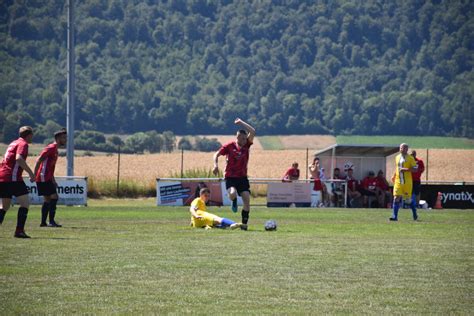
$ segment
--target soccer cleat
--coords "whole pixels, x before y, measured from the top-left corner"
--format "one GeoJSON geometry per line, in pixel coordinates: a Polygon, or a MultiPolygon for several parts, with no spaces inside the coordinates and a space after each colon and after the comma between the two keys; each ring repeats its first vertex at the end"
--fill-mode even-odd
{"type": "Polygon", "coordinates": [[[396,218],[391,217],[391,218],[388,219],[391,221],[398,221],[398,219],[396,218]]]}
{"type": "Polygon", "coordinates": [[[31,238],[31,237],[27,235],[23,230],[22,232],[18,232],[14,234],[14,237],[17,238],[31,238]]]}
{"type": "Polygon", "coordinates": [[[49,227],[61,227],[63,226],[55,222],[51,222],[53,223],[49,223],[48,226],[49,227]]]}
{"type": "Polygon", "coordinates": [[[248,229],[248,225],[246,224],[241,224],[240,227],[241,230],[247,231],[248,229]]]}
{"type": "Polygon", "coordinates": [[[238,211],[238,208],[237,199],[236,197],[233,201],[232,199],[232,203],[231,210],[235,213],[239,212],[238,211]]]}
{"type": "Polygon", "coordinates": [[[46,223],[42,223],[41,222],[40,227],[46,227],[49,225],[46,223]]]}
{"type": "Polygon", "coordinates": [[[412,219],[415,221],[418,221],[418,216],[416,216],[412,219]]]}
{"type": "Polygon", "coordinates": [[[239,223],[235,223],[233,224],[232,224],[228,227],[233,230],[236,229],[240,227],[242,229],[243,226],[248,226],[245,224],[239,223]]]}

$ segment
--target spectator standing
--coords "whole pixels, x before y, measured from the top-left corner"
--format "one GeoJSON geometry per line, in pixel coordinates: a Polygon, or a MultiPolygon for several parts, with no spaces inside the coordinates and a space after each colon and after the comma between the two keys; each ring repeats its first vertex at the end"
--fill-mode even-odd
{"type": "Polygon", "coordinates": [[[358,189],[359,185],[359,181],[354,178],[353,174],[353,170],[354,169],[351,168],[347,169],[347,171],[346,182],[347,180],[347,192],[349,200],[349,206],[353,208],[357,200],[362,196],[358,189]]]}

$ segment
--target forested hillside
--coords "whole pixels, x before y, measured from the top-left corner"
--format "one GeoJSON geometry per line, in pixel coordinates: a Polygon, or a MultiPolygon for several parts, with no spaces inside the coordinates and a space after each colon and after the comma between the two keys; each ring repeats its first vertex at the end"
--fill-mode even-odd
{"type": "MultiPolygon", "coordinates": [[[[141,0],[76,0],[77,124],[78,129],[115,133],[130,133],[153,130],[160,132],[170,130],[177,134],[207,134],[230,133],[235,116],[241,116],[256,126],[259,134],[393,134],[474,136],[474,1],[323,1],[281,0],[270,1],[190,0],[149,1],[141,0]]],[[[0,2],[0,114],[1,138],[10,139],[20,124],[30,124],[44,131],[46,126],[65,125],[66,57],[66,9],[64,0],[5,0],[0,2]]]]}

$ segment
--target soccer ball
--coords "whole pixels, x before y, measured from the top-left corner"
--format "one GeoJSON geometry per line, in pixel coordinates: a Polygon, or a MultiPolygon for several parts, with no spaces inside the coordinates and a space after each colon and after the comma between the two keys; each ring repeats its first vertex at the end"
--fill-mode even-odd
{"type": "Polygon", "coordinates": [[[275,220],[269,220],[265,223],[264,227],[266,231],[273,231],[277,230],[277,224],[275,220]]]}
{"type": "Polygon", "coordinates": [[[354,166],[352,162],[349,161],[345,163],[344,166],[344,170],[347,171],[349,169],[354,169],[354,166]]]}

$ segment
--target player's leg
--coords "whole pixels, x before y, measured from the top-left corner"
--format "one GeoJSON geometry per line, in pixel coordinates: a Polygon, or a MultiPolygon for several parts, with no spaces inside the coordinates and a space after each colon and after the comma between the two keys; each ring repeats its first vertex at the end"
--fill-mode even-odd
{"type": "Polygon", "coordinates": [[[412,211],[413,219],[414,220],[416,221],[418,218],[416,206],[416,199],[415,194],[413,194],[411,189],[414,187],[411,184],[407,193],[408,198],[411,198],[410,206],[412,211]]]}
{"type": "Polygon", "coordinates": [[[237,193],[236,183],[234,178],[227,178],[225,179],[226,183],[226,187],[229,199],[231,200],[231,209],[235,214],[238,210],[237,197],[238,191],[237,193]]]}
{"type": "Polygon", "coordinates": [[[46,227],[47,225],[47,219],[49,212],[50,208],[51,196],[46,196],[46,195],[43,197],[44,201],[41,210],[41,220],[40,227],[46,227]]]}
{"type": "Polygon", "coordinates": [[[248,224],[250,209],[250,192],[248,191],[244,191],[240,193],[243,201],[243,206],[241,214],[242,219],[242,223],[246,225],[248,224]]]}
{"type": "Polygon", "coordinates": [[[61,227],[63,226],[59,224],[55,221],[56,209],[57,203],[58,201],[58,197],[57,193],[55,193],[51,195],[50,205],[49,216],[49,226],[52,227],[61,227]]]}
{"type": "Polygon", "coordinates": [[[403,188],[401,184],[397,183],[394,185],[393,194],[394,195],[393,202],[393,213],[391,218],[389,219],[392,221],[397,221],[398,219],[398,214],[403,195],[403,188]]]}
{"type": "Polygon", "coordinates": [[[11,198],[1,198],[0,201],[1,205],[0,206],[0,224],[2,224],[7,211],[10,207],[11,203],[11,198]]]}
{"type": "Polygon", "coordinates": [[[24,195],[17,196],[17,201],[20,206],[18,211],[17,220],[17,224],[15,232],[14,237],[21,238],[31,238],[25,233],[24,229],[26,222],[28,213],[29,205],[29,195],[27,194],[22,194],[24,195]]]}
{"type": "Polygon", "coordinates": [[[398,219],[398,214],[402,198],[402,196],[400,195],[394,195],[393,206],[393,210],[392,217],[389,219],[392,221],[397,221],[398,219]]]}
{"type": "Polygon", "coordinates": [[[235,214],[238,210],[237,195],[237,190],[236,188],[232,186],[227,190],[229,198],[230,199],[232,204],[231,205],[231,209],[235,214]]]}

